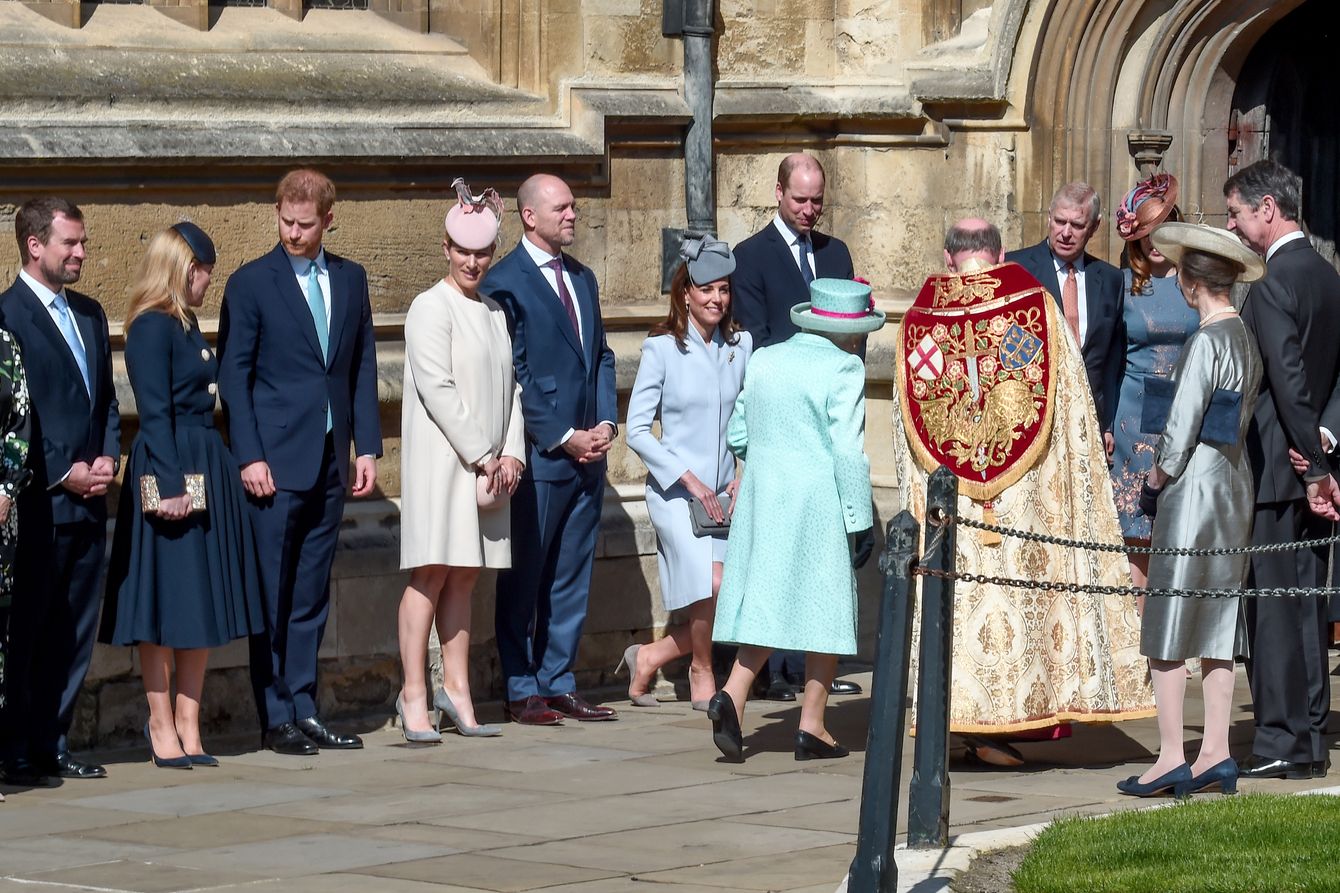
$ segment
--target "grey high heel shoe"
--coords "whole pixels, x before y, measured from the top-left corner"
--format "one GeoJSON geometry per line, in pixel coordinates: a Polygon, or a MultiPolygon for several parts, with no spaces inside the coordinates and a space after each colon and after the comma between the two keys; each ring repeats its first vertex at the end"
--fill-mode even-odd
{"type": "Polygon", "coordinates": [[[636,656],[642,644],[634,644],[626,648],[614,672],[616,676],[627,668],[630,681],[630,688],[628,696],[632,705],[640,707],[655,708],[661,706],[659,701],[651,692],[635,695],[631,692],[631,685],[636,673],[636,656]]]}
{"type": "Polygon", "coordinates": [[[444,687],[434,691],[434,706],[440,711],[439,718],[439,732],[441,727],[441,717],[445,716],[455,728],[459,735],[469,737],[495,737],[503,734],[500,726],[492,724],[480,724],[472,726],[464,725],[461,721],[455,707],[444,687]]]}
{"type": "Polygon", "coordinates": [[[410,730],[406,724],[403,706],[403,692],[397,695],[395,706],[401,730],[407,742],[414,743],[440,743],[442,739],[440,732],[431,729],[422,731],[410,730]]]}

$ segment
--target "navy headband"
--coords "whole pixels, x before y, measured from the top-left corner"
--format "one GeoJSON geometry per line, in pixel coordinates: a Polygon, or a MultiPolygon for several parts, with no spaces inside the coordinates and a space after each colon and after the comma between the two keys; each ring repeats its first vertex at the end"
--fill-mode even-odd
{"type": "Polygon", "coordinates": [[[211,239],[200,227],[188,221],[184,221],[171,227],[176,233],[184,239],[190,248],[197,262],[204,264],[214,264],[216,260],[216,254],[214,245],[211,239]]]}

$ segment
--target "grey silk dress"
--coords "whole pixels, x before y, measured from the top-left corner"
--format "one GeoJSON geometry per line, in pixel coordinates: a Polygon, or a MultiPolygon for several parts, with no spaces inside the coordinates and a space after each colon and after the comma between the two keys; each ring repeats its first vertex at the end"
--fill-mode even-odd
{"type": "MultiPolygon", "coordinates": [[[[1166,428],[1158,441],[1154,462],[1171,477],[1160,494],[1151,543],[1155,548],[1204,548],[1241,547],[1250,543],[1254,495],[1253,476],[1244,446],[1262,372],[1260,357],[1240,318],[1230,314],[1204,326],[1189,339],[1172,375],[1176,388],[1166,428]],[[1198,441],[1202,420],[1211,395],[1218,388],[1242,393],[1237,445],[1217,446],[1198,441]]],[[[1193,658],[1234,659],[1240,598],[1150,597],[1146,599],[1141,628],[1141,653],[1150,658],[1175,661],[1193,658]]],[[[1149,563],[1149,588],[1240,588],[1244,582],[1248,556],[1183,557],[1154,555],[1149,563]]]]}

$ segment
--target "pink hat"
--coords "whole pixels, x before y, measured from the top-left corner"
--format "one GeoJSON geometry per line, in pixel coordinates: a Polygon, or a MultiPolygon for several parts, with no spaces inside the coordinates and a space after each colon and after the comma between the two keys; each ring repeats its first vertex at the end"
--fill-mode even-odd
{"type": "Polygon", "coordinates": [[[473,195],[463,178],[456,178],[452,184],[458,195],[458,203],[451,208],[445,217],[445,230],[452,242],[465,250],[474,251],[485,249],[496,242],[501,222],[502,202],[496,190],[489,188],[479,195],[473,195]]]}

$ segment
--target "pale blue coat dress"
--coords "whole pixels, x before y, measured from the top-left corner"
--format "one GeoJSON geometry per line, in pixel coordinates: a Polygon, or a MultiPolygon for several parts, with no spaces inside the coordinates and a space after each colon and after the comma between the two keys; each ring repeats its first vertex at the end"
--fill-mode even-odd
{"type": "Polygon", "coordinates": [[[688,469],[705,484],[721,492],[735,477],[735,460],[726,445],[726,427],[741,389],[752,350],[751,335],[740,331],[732,345],[716,330],[709,344],[690,323],[682,349],[671,334],[647,337],[629,403],[626,427],[628,445],[647,465],[646,504],[657,535],[659,578],[664,608],[672,611],[712,595],[712,563],[725,559],[726,539],[693,536],[687,490],[678,480],[688,469]],[[652,434],[652,423],[658,415],[661,421],[660,439],[652,434]]]}
{"type": "Polygon", "coordinates": [[[783,342],[757,351],[728,427],[729,448],[745,462],[716,611],[713,639],[717,641],[840,655],[856,654],[857,593],[847,535],[873,526],[869,462],[864,450],[864,363],[823,337],[802,331],[783,342]]]}

